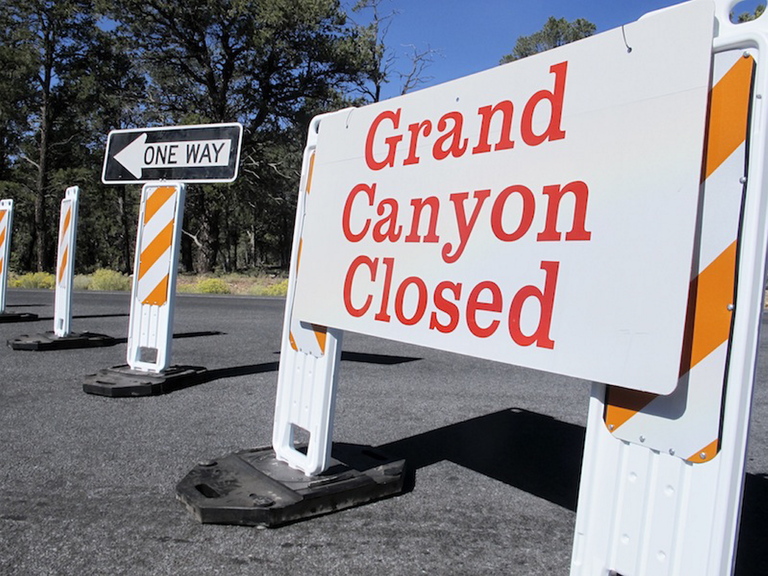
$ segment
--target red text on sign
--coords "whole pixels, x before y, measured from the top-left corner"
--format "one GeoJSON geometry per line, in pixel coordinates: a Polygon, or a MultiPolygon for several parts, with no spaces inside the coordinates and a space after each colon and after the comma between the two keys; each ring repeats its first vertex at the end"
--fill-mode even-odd
{"type": "MultiPolygon", "coordinates": [[[[414,165],[420,163],[419,149],[423,146],[422,139],[431,144],[431,157],[436,160],[461,157],[469,150],[473,155],[514,148],[513,129],[515,122],[515,104],[507,99],[494,104],[480,107],[477,111],[480,124],[471,149],[469,137],[465,136],[465,115],[459,111],[447,111],[438,120],[423,119],[401,128],[402,109],[383,111],[376,116],[368,130],[365,143],[365,160],[368,168],[375,171],[394,167],[398,162],[404,166],[414,165]],[[494,121],[500,125],[498,140],[491,146],[490,137],[494,121]]],[[[566,134],[561,125],[567,70],[567,61],[550,66],[550,73],[554,75],[553,88],[536,91],[524,104],[517,131],[522,141],[528,146],[538,146],[548,141],[564,140],[566,134]],[[546,106],[549,116],[544,129],[537,133],[535,126],[535,116],[542,105],[546,106]]]]}

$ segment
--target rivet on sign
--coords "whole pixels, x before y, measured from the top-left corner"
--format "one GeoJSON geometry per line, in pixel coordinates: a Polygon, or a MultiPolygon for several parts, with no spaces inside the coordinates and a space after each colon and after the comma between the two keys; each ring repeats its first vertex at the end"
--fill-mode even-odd
{"type": "Polygon", "coordinates": [[[672,448],[669,449],[669,454],[672,455],[674,455],[675,454],[675,450],[672,448]]]}
{"type": "Polygon", "coordinates": [[[699,455],[702,460],[705,459],[706,459],[707,455],[705,452],[701,452],[699,455]]]}
{"type": "Polygon", "coordinates": [[[729,311],[733,311],[735,308],[736,307],[732,304],[728,304],[727,306],[727,310],[729,311]]]}
{"type": "Polygon", "coordinates": [[[743,51],[743,57],[745,58],[749,58],[750,56],[749,52],[745,51],[744,53],[743,51]]]}
{"type": "Polygon", "coordinates": [[[609,424],[609,430],[614,430],[615,426],[614,424],[609,424]]]}
{"type": "Polygon", "coordinates": [[[646,439],[645,436],[641,435],[639,439],[640,439],[640,442],[645,442],[646,439]]]}
{"type": "Polygon", "coordinates": [[[745,176],[741,176],[743,177],[740,177],[739,181],[741,184],[745,184],[747,181],[747,177],[745,176]]]}

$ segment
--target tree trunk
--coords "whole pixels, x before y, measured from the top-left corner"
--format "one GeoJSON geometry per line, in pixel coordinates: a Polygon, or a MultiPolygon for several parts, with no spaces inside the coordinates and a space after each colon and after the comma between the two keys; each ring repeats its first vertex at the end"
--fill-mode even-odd
{"type": "Polygon", "coordinates": [[[35,196],[34,215],[36,266],[37,272],[42,272],[48,269],[47,249],[48,237],[46,222],[46,191],[48,176],[48,156],[49,134],[51,125],[49,100],[50,70],[46,69],[46,85],[43,91],[43,99],[41,107],[41,117],[38,168],[35,196]]]}
{"type": "Polygon", "coordinates": [[[218,253],[220,249],[219,230],[219,223],[220,209],[213,207],[208,207],[201,215],[200,221],[201,225],[200,233],[198,234],[201,244],[198,254],[197,263],[197,269],[199,273],[206,273],[213,272],[216,266],[218,253]]]}

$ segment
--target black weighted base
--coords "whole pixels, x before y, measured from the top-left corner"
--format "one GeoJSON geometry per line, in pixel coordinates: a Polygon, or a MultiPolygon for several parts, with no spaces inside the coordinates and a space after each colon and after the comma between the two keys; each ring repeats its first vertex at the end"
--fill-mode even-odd
{"type": "Polygon", "coordinates": [[[81,333],[74,333],[64,336],[57,336],[54,332],[50,331],[44,333],[32,335],[22,335],[18,337],[7,341],[8,346],[15,350],[40,351],[84,348],[112,346],[118,342],[115,338],[105,335],[87,332],[81,333]]]}
{"type": "Polygon", "coordinates": [[[413,488],[413,478],[406,471],[405,460],[393,458],[372,447],[346,444],[333,444],[332,461],[328,470],[321,475],[310,477],[278,460],[272,448],[261,448],[236,452],[215,461],[200,463],[180,481],[176,488],[177,497],[201,523],[230,524],[272,528],[401,494],[413,488]]]}
{"type": "Polygon", "coordinates": [[[0,323],[27,322],[34,321],[38,321],[38,315],[31,313],[18,313],[5,311],[0,313],[0,323]]]}
{"type": "Polygon", "coordinates": [[[168,393],[204,382],[207,371],[204,367],[190,366],[173,366],[160,373],[156,373],[133,370],[127,365],[122,365],[104,369],[95,374],[87,375],[83,387],[84,392],[92,394],[113,397],[129,397],[159,395],[168,393]]]}

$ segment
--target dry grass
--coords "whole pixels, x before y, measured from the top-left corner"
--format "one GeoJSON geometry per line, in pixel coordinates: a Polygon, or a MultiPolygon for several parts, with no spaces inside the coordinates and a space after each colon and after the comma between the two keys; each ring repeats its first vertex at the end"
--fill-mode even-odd
{"type": "MultiPolygon", "coordinates": [[[[226,294],[284,297],[287,291],[287,274],[276,274],[261,273],[253,274],[201,275],[180,274],[177,279],[177,293],[226,294]]],[[[94,290],[127,291],[131,289],[131,277],[109,270],[97,270],[94,274],[76,275],[74,281],[74,290],[94,290]]],[[[9,274],[8,286],[13,288],[50,289],[54,288],[54,278],[52,274],[39,273],[17,274],[9,274]]]]}

